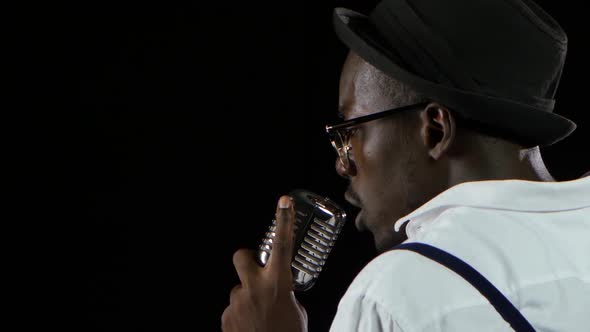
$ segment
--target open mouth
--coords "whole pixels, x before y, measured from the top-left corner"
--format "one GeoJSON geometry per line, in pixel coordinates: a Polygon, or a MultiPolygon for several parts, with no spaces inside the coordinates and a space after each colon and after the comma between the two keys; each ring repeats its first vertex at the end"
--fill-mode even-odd
{"type": "Polygon", "coordinates": [[[362,232],[366,230],[366,228],[363,221],[362,212],[362,204],[360,200],[356,194],[349,188],[345,193],[344,196],[347,202],[351,205],[356,208],[356,212],[355,225],[358,231],[362,232]]]}

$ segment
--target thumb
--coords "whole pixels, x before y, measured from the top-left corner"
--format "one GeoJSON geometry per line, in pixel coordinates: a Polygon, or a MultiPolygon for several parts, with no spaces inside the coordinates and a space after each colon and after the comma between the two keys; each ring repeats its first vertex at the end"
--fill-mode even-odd
{"type": "Polygon", "coordinates": [[[307,312],[305,308],[296,298],[294,292],[291,292],[291,295],[295,302],[298,310],[301,317],[304,321],[306,326],[307,326],[308,318],[307,312]]]}
{"type": "Polygon", "coordinates": [[[268,264],[271,271],[283,273],[287,272],[290,276],[291,272],[290,266],[293,252],[293,232],[295,220],[295,215],[292,197],[286,196],[282,196],[278,203],[276,214],[276,220],[275,237],[272,243],[272,249],[268,264]]]}

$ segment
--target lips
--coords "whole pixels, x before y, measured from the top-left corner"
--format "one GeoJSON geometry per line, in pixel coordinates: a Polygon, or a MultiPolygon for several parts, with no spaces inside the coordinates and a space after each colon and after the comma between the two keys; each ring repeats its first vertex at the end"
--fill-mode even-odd
{"type": "Polygon", "coordinates": [[[366,230],[365,223],[364,225],[363,218],[364,220],[363,215],[362,204],[360,199],[357,194],[353,191],[351,187],[349,185],[349,187],[345,193],[344,196],[347,202],[355,207],[359,209],[359,210],[356,215],[355,221],[355,225],[358,231],[362,232],[366,230]]]}

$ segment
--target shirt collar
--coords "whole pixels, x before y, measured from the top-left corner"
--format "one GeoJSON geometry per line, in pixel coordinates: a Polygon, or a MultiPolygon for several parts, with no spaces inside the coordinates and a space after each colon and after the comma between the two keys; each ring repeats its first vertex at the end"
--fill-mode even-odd
{"type": "Polygon", "coordinates": [[[406,228],[407,238],[413,238],[418,229],[433,221],[441,213],[449,208],[461,206],[505,210],[535,212],[543,212],[571,210],[590,206],[590,176],[576,180],[556,182],[546,182],[515,180],[497,180],[470,182],[461,183],[450,188],[435,197],[411,213],[396,221],[394,226],[397,233],[405,222],[409,222],[406,228]]]}

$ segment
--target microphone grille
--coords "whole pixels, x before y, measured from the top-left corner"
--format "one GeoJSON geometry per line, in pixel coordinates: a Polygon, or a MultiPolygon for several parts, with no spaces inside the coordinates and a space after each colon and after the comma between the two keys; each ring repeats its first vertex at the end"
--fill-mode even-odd
{"type": "MultiPolygon", "coordinates": [[[[346,220],[346,215],[343,209],[331,200],[306,190],[293,190],[290,195],[295,200],[296,221],[294,226],[295,236],[295,242],[292,263],[294,290],[303,291],[311,288],[319,276],[346,220]]],[[[259,247],[258,261],[263,267],[267,262],[272,250],[272,243],[275,236],[276,220],[273,220],[259,247]]]]}

